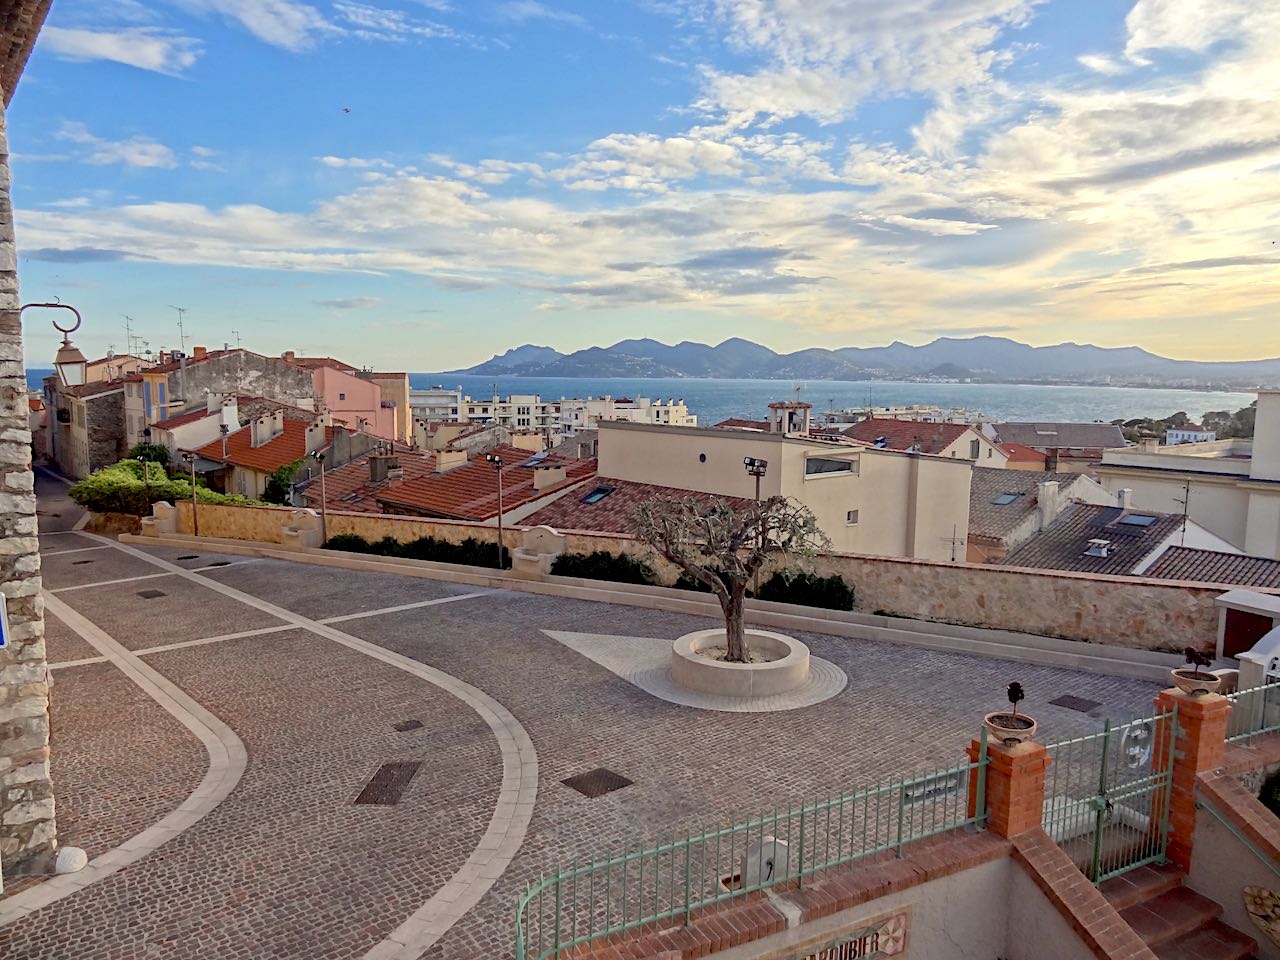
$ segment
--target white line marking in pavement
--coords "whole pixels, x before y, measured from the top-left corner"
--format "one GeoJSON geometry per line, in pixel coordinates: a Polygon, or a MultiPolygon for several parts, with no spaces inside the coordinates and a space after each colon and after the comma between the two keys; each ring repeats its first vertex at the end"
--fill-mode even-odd
{"type": "Polygon", "coordinates": [[[330,624],[344,622],[447,603],[485,596],[495,591],[481,591],[476,592],[440,598],[361,612],[322,619],[316,622],[323,624],[330,624]]]}
{"type": "Polygon", "coordinates": [[[498,802],[484,835],[463,866],[423,905],[366,954],[364,960],[417,960],[486,894],[514,858],[524,840],[534,809],[538,783],[538,768],[535,747],[522,725],[503,705],[479,689],[437,669],[325,625],[124,544],[113,543],[118,549],[198,584],[416,676],[448,692],[472,708],[491,729],[502,755],[503,772],[498,802]]]}
{"type": "Polygon", "coordinates": [[[83,665],[95,664],[109,662],[107,657],[103,656],[97,656],[78,659],[74,660],[47,664],[48,670],[55,670],[83,665]]]}
{"type": "Polygon", "coordinates": [[[103,550],[111,547],[104,545],[97,546],[51,551],[41,551],[41,555],[46,557],[59,555],[103,550]]]}
{"type": "Polygon", "coordinates": [[[227,634],[138,649],[133,652],[137,655],[142,656],[231,640],[248,638],[299,629],[296,625],[291,623],[287,623],[277,626],[267,627],[227,634]]]}
{"type": "Polygon", "coordinates": [[[58,588],[47,592],[55,594],[98,587],[159,578],[169,576],[168,572],[101,581],[58,588]]]}
{"type": "Polygon", "coordinates": [[[216,562],[207,566],[189,568],[194,572],[198,571],[219,570],[242,565],[259,563],[263,561],[257,558],[227,562],[216,562]]]}
{"type": "Polygon", "coordinates": [[[45,594],[46,608],[102,654],[202,742],[209,757],[209,767],[199,786],[176,809],[123,844],[95,858],[80,872],[56,876],[0,901],[0,927],[88,887],[143,858],[207,815],[235,788],[246,766],[247,756],[242,740],[224,723],[101,629],[58,598],[45,594]]]}

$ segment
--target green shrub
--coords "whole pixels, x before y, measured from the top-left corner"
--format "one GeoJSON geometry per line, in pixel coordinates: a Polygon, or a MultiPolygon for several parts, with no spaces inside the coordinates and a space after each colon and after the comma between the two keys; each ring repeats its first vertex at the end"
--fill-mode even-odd
{"type": "Polygon", "coordinates": [[[1280,769],[1265,778],[1259,794],[1259,800],[1275,815],[1280,817],[1280,769]]]}
{"type": "MultiPolygon", "coordinates": [[[[494,568],[499,567],[495,545],[470,537],[458,544],[426,537],[403,543],[390,535],[372,543],[357,535],[341,534],[330,538],[323,544],[323,548],[371,555],[384,556],[494,568]]],[[[502,568],[508,568],[510,564],[509,550],[503,549],[502,568]]]]}
{"type": "Polygon", "coordinates": [[[759,599],[836,610],[852,610],[854,605],[854,590],[840,576],[821,577],[804,573],[788,576],[783,573],[776,573],[760,586],[759,599]]]}
{"type": "Polygon", "coordinates": [[[292,489],[292,482],[303,461],[299,459],[289,464],[282,465],[270,474],[264,486],[263,495],[263,500],[268,503],[280,505],[291,505],[292,489]]]}
{"type": "Polygon", "coordinates": [[[630,556],[597,551],[589,554],[560,554],[554,561],[551,570],[552,575],[638,584],[655,584],[657,580],[653,570],[649,565],[630,556]]]}
{"type": "Polygon", "coordinates": [[[147,462],[169,465],[171,457],[169,449],[161,444],[140,443],[136,445],[127,452],[126,459],[135,461],[140,459],[147,462]]]}
{"type": "MultiPolygon", "coordinates": [[[[143,516],[151,514],[151,504],[164,501],[174,503],[192,498],[191,482],[185,478],[170,478],[161,463],[149,461],[123,460],[92,474],[70,487],[69,494],[74,501],[95,512],[108,513],[114,512],[143,516]]],[[[242,496],[220,494],[198,484],[195,492],[198,503],[254,505],[258,502],[242,496]]]]}

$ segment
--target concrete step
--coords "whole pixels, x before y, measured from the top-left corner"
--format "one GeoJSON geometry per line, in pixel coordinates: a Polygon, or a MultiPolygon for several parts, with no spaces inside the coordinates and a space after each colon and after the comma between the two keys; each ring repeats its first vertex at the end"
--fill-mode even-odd
{"type": "Polygon", "coordinates": [[[1099,890],[1117,911],[1122,911],[1136,904],[1151,900],[1181,885],[1185,878],[1184,873],[1172,864],[1140,867],[1105,881],[1100,885],[1099,890]]]}
{"type": "Polygon", "coordinates": [[[1217,921],[1222,912],[1222,906],[1184,886],[1177,886],[1150,899],[1133,905],[1121,911],[1121,916],[1152,950],[1167,944],[1178,944],[1217,921]]]}
{"type": "Polygon", "coordinates": [[[1255,955],[1257,944],[1254,939],[1217,919],[1193,934],[1166,944],[1154,950],[1159,960],[1251,960],[1255,955]]]}

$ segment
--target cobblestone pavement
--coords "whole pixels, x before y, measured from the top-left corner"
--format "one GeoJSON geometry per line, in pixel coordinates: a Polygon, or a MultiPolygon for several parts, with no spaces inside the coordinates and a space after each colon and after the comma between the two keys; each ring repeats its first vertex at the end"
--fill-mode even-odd
{"type": "MultiPolygon", "coordinates": [[[[1,958],[358,958],[425,901],[466,861],[494,811],[502,770],[498,747],[487,725],[457,700],[422,680],[302,629],[147,655],[148,663],[237,731],[249,751],[249,766],[237,789],[207,817],[139,863],[0,932],[1,958]],[[379,765],[404,758],[423,765],[395,807],[351,803],[379,765]],[[393,727],[405,720],[423,724],[403,734],[393,727]]],[[[436,959],[511,955],[513,904],[528,881],[560,864],[666,836],[673,828],[740,819],[772,806],[959,762],[984,713],[1000,706],[1007,681],[1022,681],[1046,741],[1097,730],[1104,715],[1120,719],[1148,712],[1156,684],[866,641],[801,634],[814,653],[842,667],[849,687],[825,703],[784,713],[742,714],[700,711],[658,700],[541,632],[546,629],[668,639],[712,624],[703,618],[499,590],[481,597],[343,622],[341,630],[464,680],[508,707],[532,737],[540,759],[538,799],[525,843],[515,861],[484,899],[426,954],[436,959]],[[588,799],[559,781],[598,767],[613,769],[636,782],[597,799],[588,799]],[[1047,704],[1067,692],[1103,703],[1093,717],[1047,704]]],[[[176,576],[59,593],[59,597],[132,649],[279,624],[278,618],[176,576]],[[136,593],[152,586],[168,596],[146,600],[136,593]]],[[[467,588],[411,578],[263,561],[203,570],[199,574],[310,618],[333,617],[470,592],[467,588]]],[[[72,764],[55,755],[55,778],[71,794],[98,775],[92,763],[72,764]]],[[[155,573],[113,573],[108,557],[126,560],[119,570],[141,569],[114,548],[93,563],[98,580],[155,573]]],[[[212,558],[166,550],[148,551],[195,570],[212,558]]],[[[72,679],[59,689],[62,697],[96,694],[72,679]]],[[[95,665],[58,671],[58,684],[82,671],[112,669],[95,665]]],[[[49,550],[66,550],[71,537],[50,537],[49,550]]],[[[98,788],[123,793],[124,783],[98,788]]]]}

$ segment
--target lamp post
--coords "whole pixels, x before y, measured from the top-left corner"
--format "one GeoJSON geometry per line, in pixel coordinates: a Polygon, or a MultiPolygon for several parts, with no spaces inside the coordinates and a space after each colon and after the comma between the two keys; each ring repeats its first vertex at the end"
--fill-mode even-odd
{"type": "Polygon", "coordinates": [[[182,461],[190,466],[191,476],[192,505],[193,521],[193,533],[197,538],[199,535],[197,499],[196,466],[197,456],[193,453],[185,451],[182,455],[182,461]]]}
{"type": "Polygon", "coordinates": [[[319,450],[311,452],[311,456],[319,466],[320,495],[322,530],[322,544],[327,542],[327,502],[325,490],[325,472],[324,468],[325,454],[319,450]]]}
{"type": "Polygon", "coordinates": [[[29,308],[41,308],[66,309],[74,315],[75,321],[70,327],[64,327],[53,321],[54,328],[63,334],[63,343],[55,355],[54,366],[64,387],[76,387],[85,385],[87,362],[81,351],[70,341],[70,334],[79,329],[82,319],[78,311],[72,306],[56,301],[49,303],[31,303],[20,306],[19,314],[29,308]]]}
{"type": "Polygon", "coordinates": [[[146,460],[143,456],[138,456],[136,459],[139,464],[146,491],[147,510],[151,507],[148,464],[146,460]]]}
{"type": "Polygon", "coordinates": [[[494,466],[497,478],[498,509],[497,518],[498,534],[497,538],[498,558],[498,570],[504,569],[503,528],[503,483],[502,470],[504,463],[503,456],[495,454],[488,454],[485,459],[494,466]]]}
{"type": "MultiPolygon", "coordinates": [[[[744,466],[748,475],[753,477],[755,481],[755,499],[758,513],[761,490],[761,481],[767,470],[768,465],[766,460],[748,456],[744,458],[744,466]]],[[[763,521],[758,515],[757,546],[762,548],[763,542],[763,521]]],[[[753,593],[758,600],[759,592],[759,570],[758,566],[753,575],[753,593]]]]}

